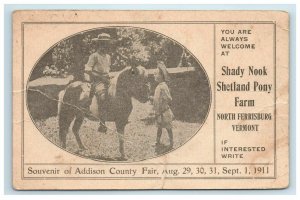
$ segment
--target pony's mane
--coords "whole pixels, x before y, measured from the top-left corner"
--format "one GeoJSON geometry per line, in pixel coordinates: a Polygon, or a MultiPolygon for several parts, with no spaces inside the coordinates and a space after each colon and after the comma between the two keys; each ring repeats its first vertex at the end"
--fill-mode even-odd
{"type": "Polygon", "coordinates": [[[119,80],[119,79],[124,72],[128,72],[126,71],[130,70],[130,67],[126,67],[118,73],[117,74],[116,76],[111,79],[110,84],[108,91],[109,96],[115,96],[116,94],[117,88],[117,84],[119,80]]]}
{"type": "MultiPolygon", "coordinates": [[[[114,76],[110,82],[110,86],[108,90],[109,97],[110,96],[115,96],[118,89],[118,83],[120,86],[120,81],[121,77],[125,75],[130,69],[131,71],[131,67],[126,67],[118,73],[117,74],[115,77],[114,76]]],[[[143,76],[147,76],[147,72],[144,67],[140,66],[137,67],[137,68],[141,74],[143,76]]]]}

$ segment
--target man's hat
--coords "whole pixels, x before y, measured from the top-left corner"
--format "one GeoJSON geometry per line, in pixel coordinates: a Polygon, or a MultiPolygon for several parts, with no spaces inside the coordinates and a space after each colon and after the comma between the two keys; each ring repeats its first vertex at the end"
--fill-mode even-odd
{"type": "Polygon", "coordinates": [[[92,39],[92,41],[98,42],[101,41],[111,41],[111,36],[109,34],[105,33],[102,33],[98,35],[98,37],[92,39]]]}

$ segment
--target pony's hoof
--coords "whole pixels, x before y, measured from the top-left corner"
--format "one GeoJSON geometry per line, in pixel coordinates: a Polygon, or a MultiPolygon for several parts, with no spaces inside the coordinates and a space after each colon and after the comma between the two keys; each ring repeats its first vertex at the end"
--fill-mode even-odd
{"type": "Polygon", "coordinates": [[[163,145],[159,142],[156,142],[156,143],[151,146],[153,147],[157,147],[163,145]]]}
{"type": "Polygon", "coordinates": [[[168,146],[168,150],[174,149],[173,148],[173,144],[171,144],[168,146]]]}

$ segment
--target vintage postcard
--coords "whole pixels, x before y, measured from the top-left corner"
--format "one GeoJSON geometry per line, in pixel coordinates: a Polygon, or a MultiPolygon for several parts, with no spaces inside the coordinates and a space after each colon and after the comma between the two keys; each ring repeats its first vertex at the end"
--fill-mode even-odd
{"type": "Polygon", "coordinates": [[[119,189],[256,189],[287,188],[289,183],[289,13],[280,11],[122,11],[38,10],[24,11],[13,12],[13,187],[18,190],[78,190],[119,189]]]}

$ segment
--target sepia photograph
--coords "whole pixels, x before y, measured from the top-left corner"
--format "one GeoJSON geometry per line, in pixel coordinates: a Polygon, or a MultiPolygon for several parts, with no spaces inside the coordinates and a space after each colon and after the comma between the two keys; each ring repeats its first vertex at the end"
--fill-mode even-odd
{"type": "Polygon", "coordinates": [[[190,140],[199,130],[205,121],[211,106],[211,91],[209,79],[200,61],[185,47],[170,37],[154,31],[142,28],[126,26],[108,26],[83,31],[70,36],[56,43],[43,53],[32,68],[27,84],[26,95],[27,109],[36,127],[45,138],[61,149],[81,157],[99,161],[140,161],[160,156],[179,148],[190,140]]]}

